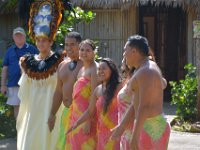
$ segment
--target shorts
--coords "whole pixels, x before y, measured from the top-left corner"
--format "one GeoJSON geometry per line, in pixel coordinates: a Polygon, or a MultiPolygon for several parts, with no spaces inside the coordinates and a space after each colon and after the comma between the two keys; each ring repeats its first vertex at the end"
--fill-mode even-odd
{"type": "Polygon", "coordinates": [[[20,105],[20,100],[18,96],[19,87],[9,87],[7,93],[7,99],[8,97],[7,102],[8,105],[16,106],[20,105]]]}

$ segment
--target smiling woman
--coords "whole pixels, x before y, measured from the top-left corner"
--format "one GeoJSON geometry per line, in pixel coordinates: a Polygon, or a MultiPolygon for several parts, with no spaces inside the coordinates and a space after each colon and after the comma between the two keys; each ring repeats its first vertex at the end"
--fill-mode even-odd
{"type": "Polygon", "coordinates": [[[97,115],[97,124],[96,123],[97,131],[97,138],[96,149],[99,150],[106,150],[111,149],[118,150],[120,149],[120,145],[119,140],[114,141],[110,139],[111,132],[110,129],[117,125],[118,117],[118,115],[116,115],[118,112],[116,96],[121,87],[121,85],[119,81],[119,74],[117,68],[117,67],[112,60],[108,58],[105,58],[100,61],[98,68],[98,76],[100,77],[101,83],[100,85],[99,85],[95,88],[90,100],[88,108],[84,111],[84,113],[71,124],[71,128],[69,128],[67,132],[67,136],[71,134],[75,134],[77,130],[81,128],[83,123],[92,119],[96,117],[93,116],[97,115]]]}
{"type": "MultiPolygon", "coordinates": [[[[73,99],[71,107],[72,109],[70,117],[70,125],[71,127],[85,111],[88,107],[90,102],[90,98],[92,94],[98,83],[97,82],[97,64],[94,59],[95,57],[94,47],[91,45],[94,45],[92,40],[85,40],[80,43],[79,56],[83,63],[83,67],[80,70],[78,74],[77,81],[75,82],[72,95],[73,95],[73,99]]],[[[67,144],[66,149],[78,150],[82,150],[89,149],[94,150],[96,146],[96,119],[93,118],[82,125],[73,132],[71,134],[67,135],[67,144]]]]}

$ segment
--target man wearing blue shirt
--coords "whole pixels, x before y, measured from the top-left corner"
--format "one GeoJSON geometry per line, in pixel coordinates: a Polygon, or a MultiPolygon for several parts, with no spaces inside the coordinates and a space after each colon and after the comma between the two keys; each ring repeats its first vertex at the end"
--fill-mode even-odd
{"type": "Polygon", "coordinates": [[[26,54],[36,54],[38,53],[37,49],[33,46],[27,43],[26,42],[26,35],[24,29],[20,27],[18,27],[13,30],[13,39],[15,44],[8,48],[5,55],[3,63],[2,75],[1,82],[1,92],[2,94],[7,96],[8,97],[7,104],[10,105],[14,106],[14,112],[15,118],[17,117],[20,101],[18,97],[18,88],[19,90],[18,82],[20,78],[21,74],[20,66],[19,65],[19,61],[20,57],[26,54]]]}

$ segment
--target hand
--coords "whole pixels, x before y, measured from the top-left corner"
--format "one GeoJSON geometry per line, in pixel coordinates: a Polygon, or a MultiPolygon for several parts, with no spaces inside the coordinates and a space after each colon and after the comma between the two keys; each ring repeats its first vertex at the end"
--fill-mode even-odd
{"type": "Polygon", "coordinates": [[[3,85],[2,87],[1,85],[1,92],[5,97],[7,93],[7,86],[3,85]]]}
{"type": "Polygon", "coordinates": [[[78,127],[77,122],[75,122],[67,131],[65,134],[66,136],[68,134],[72,131],[78,127]]]}
{"type": "Polygon", "coordinates": [[[111,129],[111,133],[112,131],[110,139],[113,140],[119,140],[124,131],[124,128],[119,125],[115,127],[116,128],[111,129]]]}
{"type": "Polygon", "coordinates": [[[83,126],[83,133],[85,134],[89,134],[90,133],[91,125],[91,121],[87,121],[83,126]]]}
{"type": "Polygon", "coordinates": [[[139,137],[138,139],[134,134],[133,132],[133,136],[131,138],[130,142],[130,146],[131,150],[139,150],[139,140],[138,142],[139,137]]]}
{"type": "Polygon", "coordinates": [[[48,120],[48,124],[50,132],[53,130],[55,123],[55,119],[57,118],[53,115],[50,115],[49,119],[48,120]]]}

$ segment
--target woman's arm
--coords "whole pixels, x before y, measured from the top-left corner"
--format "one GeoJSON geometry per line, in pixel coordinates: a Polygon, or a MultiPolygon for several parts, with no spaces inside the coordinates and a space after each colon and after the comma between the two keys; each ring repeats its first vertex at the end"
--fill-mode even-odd
{"type": "Polygon", "coordinates": [[[67,131],[66,134],[70,133],[72,130],[76,129],[79,125],[92,118],[95,113],[96,107],[96,102],[98,97],[97,96],[97,92],[99,87],[95,88],[95,89],[91,97],[89,106],[88,108],[79,118],[67,131]]]}
{"type": "MultiPolygon", "coordinates": [[[[97,86],[98,82],[97,84],[97,67],[95,62],[90,69],[91,74],[90,72],[91,86],[91,95],[92,97],[92,94],[97,86]]],[[[90,119],[86,121],[83,127],[83,130],[84,134],[89,134],[90,132],[91,124],[91,120],[90,119]]],[[[91,98],[90,96],[90,101],[91,99],[91,98]]],[[[91,117],[90,117],[91,119],[93,118],[91,117]]]]}

